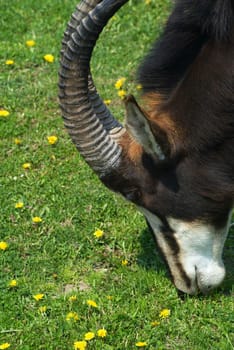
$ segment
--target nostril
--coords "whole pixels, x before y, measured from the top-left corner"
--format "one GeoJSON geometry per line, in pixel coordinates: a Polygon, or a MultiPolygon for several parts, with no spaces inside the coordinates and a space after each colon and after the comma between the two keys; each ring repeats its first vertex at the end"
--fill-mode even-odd
{"type": "Polygon", "coordinates": [[[196,264],[195,266],[195,280],[196,288],[200,289],[199,288],[198,277],[198,270],[196,264]]]}

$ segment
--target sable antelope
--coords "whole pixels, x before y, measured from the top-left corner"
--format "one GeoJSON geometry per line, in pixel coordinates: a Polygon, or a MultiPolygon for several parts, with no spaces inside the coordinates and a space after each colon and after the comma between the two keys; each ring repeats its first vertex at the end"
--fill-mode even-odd
{"type": "Polygon", "coordinates": [[[83,0],[78,6],[69,23],[63,39],[59,87],[59,98],[64,121],[72,140],[86,161],[108,188],[123,195],[126,199],[136,204],[137,208],[143,213],[166,260],[175,286],[180,290],[188,294],[205,293],[221,284],[225,275],[225,270],[222,260],[222,252],[232,212],[234,195],[234,93],[234,9],[233,0],[177,0],[163,32],[139,68],[138,79],[143,87],[144,108],[140,107],[132,96],[125,99],[127,115],[125,128],[115,119],[100,98],[95,88],[90,71],[90,60],[93,49],[100,33],[108,21],[127,0],[83,0]]]}

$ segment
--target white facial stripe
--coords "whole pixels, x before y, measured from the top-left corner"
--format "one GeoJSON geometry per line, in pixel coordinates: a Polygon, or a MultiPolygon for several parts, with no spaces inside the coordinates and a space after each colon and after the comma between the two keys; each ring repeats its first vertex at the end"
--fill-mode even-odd
{"type": "Polygon", "coordinates": [[[189,294],[195,294],[198,289],[205,292],[219,285],[225,277],[225,269],[222,260],[222,253],[224,244],[227,234],[227,227],[217,230],[212,226],[196,221],[191,223],[185,222],[172,218],[168,218],[167,220],[171,228],[174,232],[172,235],[172,243],[174,239],[175,251],[165,236],[160,230],[161,222],[155,215],[143,208],[138,209],[144,214],[152,228],[160,248],[165,256],[175,283],[177,288],[189,294]],[[178,245],[179,253],[175,254],[178,245]],[[189,278],[190,285],[187,283],[189,278]]]}
{"type": "MultiPolygon", "coordinates": [[[[165,258],[167,262],[172,276],[175,284],[177,288],[183,291],[187,291],[188,290],[188,286],[185,287],[186,282],[185,281],[183,277],[184,277],[185,272],[184,271],[184,275],[178,265],[180,264],[174,250],[172,250],[172,249],[168,242],[165,238],[164,233],[161,232],[162,223],[160,219],[158,217],[147,210],[141,207],[139,207],[139,209],[144,215],[147,219],[153,231],[159,247],[165,258]]],[[[196,292],[196,286],[190,286],[190,293],[193,294],[196,292]]],[[[175,250],[176,248],[177,243],[175,240],[175,250]]]]}

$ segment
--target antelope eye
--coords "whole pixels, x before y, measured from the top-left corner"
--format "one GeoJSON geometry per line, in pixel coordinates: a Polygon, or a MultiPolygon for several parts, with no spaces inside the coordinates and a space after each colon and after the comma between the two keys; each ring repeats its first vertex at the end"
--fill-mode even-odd
{"type": "Polygon", "coordinates": [[[141,197],[141,193],[139,189],[134,189],[127,191],[124,193],[124,197],[128,200],[132,202],[134,202],[139,201],[139,200],[141,197]]]}

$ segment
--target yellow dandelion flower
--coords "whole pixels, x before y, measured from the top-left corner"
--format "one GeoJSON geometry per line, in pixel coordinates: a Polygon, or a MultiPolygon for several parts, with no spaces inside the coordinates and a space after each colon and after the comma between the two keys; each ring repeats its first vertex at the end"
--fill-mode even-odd
{"type": "Polygon", "coordinates": [[[28,47],[32,47],[36,45],[35,41],[33,40],[27,40],[26,43],[27,48],[28,47]]]}
{"type": "Polygon", "coordinates": [[[107,331],[104,329],[99,329],[97,332],[98,337],[105,338],[107,335],[107,331]]]}
{"type": "Polygon", "coordinates": [[[54,61],[54,56],[51,54],[46,54],[45,56],[44,54],[44,59],[46,62],[53,63],[54,61]]]}
{"type": "Polygon", "coordinates": [[[76,301],[77,300],[77,296],[75,295],[73,295],[69,297],[69,301],[72,302],[76,301]]]}
{"type": "Polygon", "coordinates": [[[31,168],[31,163],[25,163],[22,165],[23,169],[27,170],[31,168]]]}
{"type": "Polygon", "coordinates": [[[0,109],[0,117],[8,117],[10,114],[10,112],[4,109],[0,109]]]}
{"type": "Polygon", "coordinates": [[[47,306],[40,306],[38,309],[39,313],[45,313],[47,310],[47,306]]]}
{"type": "Polygon", "coordinates": [[[13,65],[14,64],[14,60],[9,59],[5,61],[5,64],[8,65],[13,65]]]}
{"type": "Polygon", "coordinates": [[[18,283],[17,284],[17,280],[14,279],[10,281],[8,285],[9,285],[9,287],[13,288],[17,287],[18,283]]]}
{"type": "Polygon", "coordinates": [[[20,145],[22,142],[22,140],[18,138],[16,138],[15,137],[14,142],[16,145],[20,145]]]}
{"type": "Polygon", "coordinates": [[[92,300],[87,300],[87,304],[92,307],[97,308],[98,306],[96,302],[92,300]]]}
{"type": "Polygon", "coordinates": [[[118,79],[115,84],[115,87],[117,90],[122,89],[123,86],[126,80],[127,79],[123,77],[119,79],[118,79]]]}
{"type": "Polygon", "coordinates": [[[78,321],[79,319],[79,317],[77,313],[76,312],[72,312],[72,311],[68,313],[66,317],[66,320],[69,321],[73,320],[74,321],[78,321]]]}
{"type": "Polygon", "coordinates": [[[124,90],[120,90],[118,91],[118,95],[122,100],[127,94],[128,93],[124,90]]]}
{"type": "Polygon", "coordinates": [[[87,332],[84,337],[85,340],[88,341],[92,340],[95,336],[95,333],[91,332],[87,332]]]}
{"type": "Polygon", "coordinates": [[[162,318],[166,318],[170,316],[171,312],[169,309],[164,309],[160,312],[159,317],[162,318]]]}
{"type": "Polygon", "coordinates": [[[94,233],[93,235],[97,238],[101,238],[104,234],[104,231],[103,231],[99,229],[97,229],[94,233]]]}
{"type": "Polygon", "coordinates": [[[121,261],[122,266],[124,266],[128,265],[128,260],[125,259],[121,261]]]}
{"type": "Polygon", "coordinates": [[[17,209],[20,209],[24,207],[24,203],[22,202],[17,202],[15,205],[16,210],[17,209]]]}
{"type": "Polygon", "coordinates": [[[136,87],[137,90],[141,90],[142,89],[142,85],[141,84],[137,84],[136,87]]]}
{"type": "Polygon", "coordinates": [[[74,349],[77,350],[85,350],[87,346],[87,342],[85,340],[83,341],[75,341],[74,344],[74,349]]]}
{"type": "Polygon", "coordinates": [[[135,344],[137,347],[143,347],[147,346],[147,342],[140,342],[142,341],[138,342],[135,344]]]}
{"type": "Polygon", "coordinates": [[[155,327],[160,325],[160,322],[158,321],[152,321],[151,324],[152,327],[155,327]]]}
{"type": "Polygon", "coordinates": [[[2,241],[0,241],[0,250],[1,250],[5,251],[8,247],[8,244],[6,242],[2,241]]]}
{"type": "Polygon", "coordinates": [[[57,143],[58,139],[58,137],[54,135],[50,135],[52,136],[48,136],[47,139],[49,144],[53,145],[57,143]]]}
{"type": "Polygon", "coordinates": [[[107,106],[111,104],[111,99],[108,99],[104,100],[104,102],[107,106]]]}
{"type": "Polygon", "coordinates": [[[37,301],[39,301],[43,299],[44,298],[44,294],[41,293],[33,295],[33,298],[37,301]]]}
{"type": "Polygon", "coordinates": [[[32,222],[36,224],[41,223],[42,222],[42,218],[38,216],[36,216],[32,218],[32,222]]]}
{"type": "Polygon", "coordinates": [[[3,343],[1,344],[0,345],[0,350],[8,349],[11,345],[9,344],[11,343],[3,343]]]}

